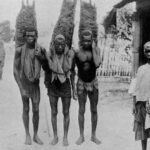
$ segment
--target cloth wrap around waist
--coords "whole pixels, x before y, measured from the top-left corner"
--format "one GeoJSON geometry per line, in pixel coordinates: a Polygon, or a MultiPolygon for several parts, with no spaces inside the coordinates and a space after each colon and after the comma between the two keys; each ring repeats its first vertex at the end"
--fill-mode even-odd
{"type": "Polygon", "coordinates": [[[39,95],[39,82],[41,67],[41,65],[38,59],[35,55],[35,50],[37,49],[38,45],[37,45],[32,53],[29,51],[31,50],[27,51],[27,48],[25,44],[23,47],[22,45],[21,56],[21,66],[20,77],[23,89],[26,91],[26,96],[29,97],[34,98],[39,95]]]}
{"type": "Polygon", "coordinates": [[[86,82],[82,81],[79,77],[78,79],[77,84],[77,90],[79,94],[80,90],[82,92],[84,90],[91,92],[92,92],[94,88],[98,89],[98,79],[96,78],[94,79],[90,82],[86,82]]]}

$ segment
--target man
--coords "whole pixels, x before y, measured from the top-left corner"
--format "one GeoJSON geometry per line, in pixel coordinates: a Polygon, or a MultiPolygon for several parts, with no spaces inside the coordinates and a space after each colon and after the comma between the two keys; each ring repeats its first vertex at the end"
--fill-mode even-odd
{"type": "Polygon", "coordinates": [[[150,91],[149,93],[150,85],[150,77],[149,79],[150,73],[150,41],[149,41],[144,44],[144,54],[147,60],[147,62],[139,67],[137,71],[136,77],[132,79],[132,81],[129,90],[129,95],[130,93],[133,97],[133,110],[134,119],[133,130],[135,133],[135,140],[137,141],[141,141],[141,144],[142,150],[147,150],[147,142],[149,137],[150,139],[150,126],[149,122],[147,125],[147,121],[149,120],[150,110],[150,102],[149,104],[150,98],[150,91]]]}
{"type": "MultiPolygon", "coordinates": [[[[96,46],[95,42],[93,41],[92,32],[89,30],[84,30],[81,34],[82,38],[81,43],[81,47],[78,53],[76,53],[75,57],[75,61],[74,61],[77,66],[78,70],[78,76],[77,89],[77,93],[79,105],[79,113],[78,120],[79,122],[80,136],[76,143],[77,144],[79,145],[84,142],[84,120],[85,106],[87,98],[87,94],[88,95],[90,102],[91,114],[92,130],[91,141],[95,142],[96,144],[100,144],[100,142],[96,137],[97,117],[98,117],[97,114],[98,94],[98,82],[96,76],[96,69],[99,67],[100,63],[100,51],[96,46]]],[[[74,98],[75,96],[75,85],[73,86],[74,90],[74,98]]]]}
{"type": "Polygon", "coordinates": [[[0,81],[2,78],[3,70],[5,58],[5,54],[4,45],[2,40],[0,40],[0,81]]]}
{"type": "Polygon", "coordinates": [[[70,70],[72,65],[72,61],[74,56],[74,54],[73,50],[69,50],[69,49],[66,44],[66,40],[64,36],[61,34],[59,34],[55,37],[53,46],[51,47],[50,56],[48,56],[45,62],[43,61],[42,65],[47,75],[46,74],[45,80],[45,84],[48,90],[48,94],[50,102],[51,108],[51,120],[53,129],[54,137],[51,143],[53,145],[57,144],[58,143],[57,124],[57,108],[58,100],[60,97],[62,101],[64,120],[64,131],[63,144],[64,146],[68,146],[68,132],[70,119],[69,112],[70,105],[71,99],[71,93],[70,74],[70,70]],[[46,63],[47,59],[49,61],[46,63]]]}
{"type": "Polygon", "coordinates": [[[38,132],[39,118],[39,113],[40,93],[39,82],[41,66],[39,58],[39,52],[44,52],[45,50],[40,47],[36,42],[37,38],[37,31],[33,29],[34,30],[30,29],[26,31],[26,33],[25,37],[26,41],[24,45],[20,47],[17,47],[16,50],[14,60],[14,76],[17,83],[19,87],[22,99],[23,105],[23,121],[25,129],[26,135],[26,137],[25,144],[30,145],[32,144],[31,135],[30,137],[29,128],[29,100],[30,98],[32,102],[33,120],[33,124],[34,132],[33,141],[40,145],[43,144],[43,143],[38,136],[38,132]]]}

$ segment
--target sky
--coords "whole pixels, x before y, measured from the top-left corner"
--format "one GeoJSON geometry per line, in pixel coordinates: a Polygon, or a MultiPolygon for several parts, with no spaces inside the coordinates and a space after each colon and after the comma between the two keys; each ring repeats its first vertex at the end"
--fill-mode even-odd
{"type": "MultiPolygon", "coordinates": [[[[56,22],[57,18],[59,14],[60,9],[62,1],[63,0],[35,0],[36,2],[35,1],[36,10],[37,20],[39,28],[44,28],[50,26],[50,24],[56,22]]],[[[4,20],[9,20],[11,21],[11,25],[14,29],[15,26],[16,18],[21,8],[21,6],[22,0],[0,0],[0,22],[4,20]]],[[[29,0],[29,3],[32,4],[33,0],[29,0]]],[[[24,0],[24,1],[26,5],[26,0],[24,0]]]]}
{"type": "MultiPolygon", "coordinates": [[[[36,9],[37,19],[38,25],[40,29],[48,28],[48,25],[49,27],[51,23],[54,24],[57,20],[59,14],[62,1],[63,0],[35,0],[36,4],[36,9]]],[[[0,0],[0,22],[2,22],[4,20],[9,20],[11,21],[11,25],[14,29],[15,26],[16,18],[21,8],[21,1],[23,0],[0,0]]],[[[110,11],[113,5],[120,1],[121,0],[92,0],[92,2],[96,4],[97,8],[98,16],[98,20],[100,23],[102,19],[106,14],[106,13],[110,11]]],[[[29,3],[32,4],[33,0],[29,0],[29,3]]],[[[23,1],[26,3],[26,0],[23,1]]],[[[89,0],[84,0],[87,1],[89,0]]]]}

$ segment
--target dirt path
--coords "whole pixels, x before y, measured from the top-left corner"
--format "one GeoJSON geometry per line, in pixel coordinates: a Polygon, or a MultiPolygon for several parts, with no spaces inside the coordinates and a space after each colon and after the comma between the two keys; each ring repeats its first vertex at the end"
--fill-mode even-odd
{"type": "MultiPolygon", "coordinates": [[[[81,149],[90,150],[127,150],[140,150],[140,142],[134,142],[134,135],[132,129],[133,118],[131,114],[131,100],[128,95],[120,91],[114,90],[117,86],[118,89],[123,89],[125,85],[119,84],[115,84],[107,85],[109,84],[100,83],[101,92],[98,106],[99,120],[97,130],[97,135],[103,143],[97,146],[90,141],[90,134],[91,128],[89,102],[87,101],[85,120],[85,142],[81,146],[77,146],[75,143],[79,135],[78,124],[77,120],[78,110],[78,103],[72,100],[70,111],[71,121],[70,120],[69,141],[70,145],[67,147],[62,146],[63,129],[63,125],[62,106],[60,100],[58,110],[59,110],[58,119],[58,124],[59,142],[56,146],[52,146],[48,143],[52,140],[52,131],[50,119],[50,109],[49,102],[45,87],[43,83],[43,79],[41,79],[41,94],[40,115],[40,119],[39,134],[41,138],[44,142],[44,146],[40,146],[34,143],[30,146],[24,145],[24,129],[22,121],[22,104],[18,87],[14,80],[12,71],[13,61],[13,52],[7,52],[7,55],[5,63],[5,67],[2,81],[0,81],[0,96],[1,94],[0,103],[0,150],[48,150],[52,149],[55,150],[60,150],[64,149],[73,150],[83,150],[81,149]],[[109,89],[113,89],[113,92],[104,92],[109,89]]],[[[30,130],[32,134],[32,118],[30,117],[30,130]]],[[[33,114],[30,108],[30,116],[33,114]]]]}

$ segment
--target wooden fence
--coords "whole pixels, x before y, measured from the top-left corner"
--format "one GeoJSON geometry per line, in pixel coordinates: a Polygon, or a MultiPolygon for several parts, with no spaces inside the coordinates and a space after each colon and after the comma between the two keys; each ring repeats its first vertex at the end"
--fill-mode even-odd
{"type": "Polygon", "coordinates": [[[108,78],[106,79],[110,78],[114,78],[130,81],[131,77],[131,73],[132,69],[131,61],[129,60],[131,60],[130,56],[127,55],[114,52],[110,52],[109,55],[108,55],[105,57],[104,58],[101,65],[97,70],[97,76],[99,77],[108,78]]]}

